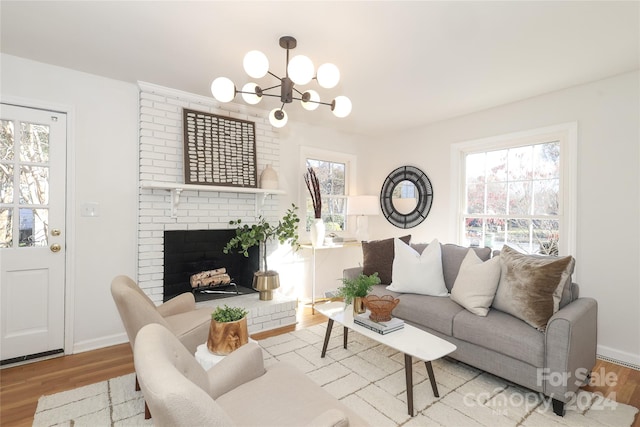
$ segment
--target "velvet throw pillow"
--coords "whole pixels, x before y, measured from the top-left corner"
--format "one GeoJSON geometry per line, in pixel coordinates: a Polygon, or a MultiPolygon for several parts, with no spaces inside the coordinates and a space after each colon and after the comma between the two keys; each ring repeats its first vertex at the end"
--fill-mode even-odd
{"type": "Polygon", "coordinates": [[[500,261],[498,257],[490,259],[486,262],[479,258],[474,249],[469,249],[465,257],[462,262],[450,296],[452,300],[459,304],[472,313],[479,316],[487,316],[490,307],[494,299],[500,278],[501,272],[501,268],[500,261]]]}
{"type": "MultiPolygon", "coordinates": [[[[382,284],[390,284],[392,279],[392,272],[394,256],[394,238],[367,242],[362,242],[363,260],[363,274],[368,276],[377,272],[382,284]]],[[[411,234],[398,238],[408,245],[411,238],[411,234]]]]}
{"type": "Polygon", "coordinates": [[[398,239],[394,239],[394,249],[395,255],[393,263],[392,279],[391,283],[386,289],[394,292],[403,293],[410,293],[437,296],[447,296],[448,292],[445,285],[442,266],[441,247],[437,239],[435,239],[425,248],[421,254],[410,246],[402,242],[398,239]]]}
{"type": "Polygon", "coordinates": [[[545,331],[548,320],[558,309],[564,286],[573,272],[575,261],[572,256],[560,257],[545,257],[522,254],[512,248],[505,246],[500,253],[501,275],[493,307],[521,319],[541,331],[545,331]]]}

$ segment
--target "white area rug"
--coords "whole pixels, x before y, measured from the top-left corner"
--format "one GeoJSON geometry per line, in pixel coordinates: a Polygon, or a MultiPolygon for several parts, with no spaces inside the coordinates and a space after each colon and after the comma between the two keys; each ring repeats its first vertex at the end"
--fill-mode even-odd
{"type": "MultiPolygon", "coordinates": [[[[441,398],[434,398],[423,361],[415,361],[413,369],[415,417],[411,418],[407,412],[403,355],[351,331],[347,350],[342,348],[342,326],[335,324],[326,358],[320,358],[326,324],[259,341],[264,349],[266,366],[279,360],[291,363],[303,371],[326,390],[357,412],[373,426],[545,426],[610,426],[614,427],[631,426],[638,409],[581,390],[574,401],[567,405],[567,415],[561,418],[553,413],[550,400],[542,397],[538,394],[476,369],[449,359],[432,362],[441,398]]],[[[134,375],[130,374],[103,382],[40,398],[34,420],[34,426],[104,426],[152,425],[152,420],[144,421],[142,393],[134,391],[134,375]]]]}

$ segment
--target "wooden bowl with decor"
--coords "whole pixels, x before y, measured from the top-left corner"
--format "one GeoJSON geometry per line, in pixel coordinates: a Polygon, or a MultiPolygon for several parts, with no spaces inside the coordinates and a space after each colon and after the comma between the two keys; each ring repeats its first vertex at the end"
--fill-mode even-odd
{"type": "Polygon", "coordinates": [[[367,296],[363,299],[364,304],[370,312],[370,320],[377,322],[383,322],[391,320],[391,314],[394,308],[399,304],[400,300],[390,295],[377,296],[372,294],[367,296]]]}

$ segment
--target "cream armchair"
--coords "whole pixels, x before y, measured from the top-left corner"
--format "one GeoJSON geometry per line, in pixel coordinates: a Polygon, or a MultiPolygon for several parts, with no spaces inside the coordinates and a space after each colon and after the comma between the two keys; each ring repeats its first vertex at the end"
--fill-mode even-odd
{"type": "Polygon", "coordinates": [[[123,274],[114,278],[111,284],[111,292],[127,334],[133,351],[138,331],[144,326],[151,323],[161,324],[173,333],[186,348],[194,355],[197,346],[206,342],[211,319],[212,308],[208,307],[196,309],[194,296],[190,293],[184,293],[156,307],[152,300],[143,292],[134,280],[123,274]]]}
{"type": "Polygon", "coordinates": [[[330,426],[341,427],[366,425],[365,421],[293,366],[280,362],[264,369],[262,349],[255,343],[246,344],[233,352],[208,371],[204,370],[169,331],[161,325],[152,324],[141,328],[134,349],[134,361],[142,390],[156,426],[296,426],[330,426]]]}

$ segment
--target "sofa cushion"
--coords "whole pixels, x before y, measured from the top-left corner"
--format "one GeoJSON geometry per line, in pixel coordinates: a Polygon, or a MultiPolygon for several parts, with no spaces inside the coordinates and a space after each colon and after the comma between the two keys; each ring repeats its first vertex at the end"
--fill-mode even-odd
{"type": "MultiPolygon", "coordinates": [[[[392,315],[411,323],[424,326],[451,337],[453,331],[453,319],[460,311],[465,311],[463,307],[454,302],[449,297],[441,297],[413,294],[401,294],[391,293],[401,301],[393,311],[392,315]]],[[[391,294],[387,291],[386,294],[391,294]]]]}
{"type": "MultiPolygon", "coordinates": [[[[559,308],[562,308],[579,297],[579,292],[578,285],[572,282],[572,278],[570,274],[566,280],[562,287],[562,295],[559,304],[559,308]]],[[[501,250],[494,250],[492,257],[496,257],[500,255],[501,250]]],[[[539,255],[530,255],[532,256],[536,256],[544,258],[548,258],[547,256],[539,255]]],[[[412,247],[414,246],[412,243],[412,247]]]]}
{"type": "MultiPolygon", "coordinates": [[[[443,273],[446,287],[450,292],[453,287],[461,264],[470,248],[456,245],[454,244],[444,244],[442,247],[442,255],[443,273]]],[[[491,258],[491,248],[471,248],[482,261],[485,261],[491,258]]]]}
{"type": "Polygon", "coordinates": [[[494,299],[500,277],[501,269],[499,258],[494,258],[483,262],[471,248],[469,250],[463,261],[451,292],[451,299],[461,305],[474,314],[481,316],[486,316],[494,299]]]}
{"type": "Polygon", "coordinates": [[[549,318],[559,309],[559,305],[565,284],[572,273],[575,263],[573,257],[544,257],[522,254],[506,245],[500,253],[501,273],[499,285],[493,305],[496,308],[519,318],[541,331],[545,330],[549,318]]]}
{"type": "MultiPolygon", "coordinates": [[[[390,284],[392,280],[392,266],[394,258],[394,238],[367,242],[362,242],[363,260],[363,274],[368,276],[377,272],[382,284],[390,284]]],[[[411,234],[398,238],[408,244],[411,238],[411,234]]]]}
{"type": "Polygon", "coordinates": [[[523,361],[537,367],[544,367],[544,334],[531,327],[525,322],[498,310],[491,309],[486,317],[479,317],[465,310],[457,314],[453,322],[453,336],[457,338],[523,361]]]}
{"type": "Polygon", "coordinates": [[[447,296],[448,292],[445,286],[442,268],[441,247],[436,238],[420,254],[407,244],[398,239],[394,239],[394,257],[392,275],[392,283],[386,288],[394,292],[419,294],[437,296],[447,296]]]}

